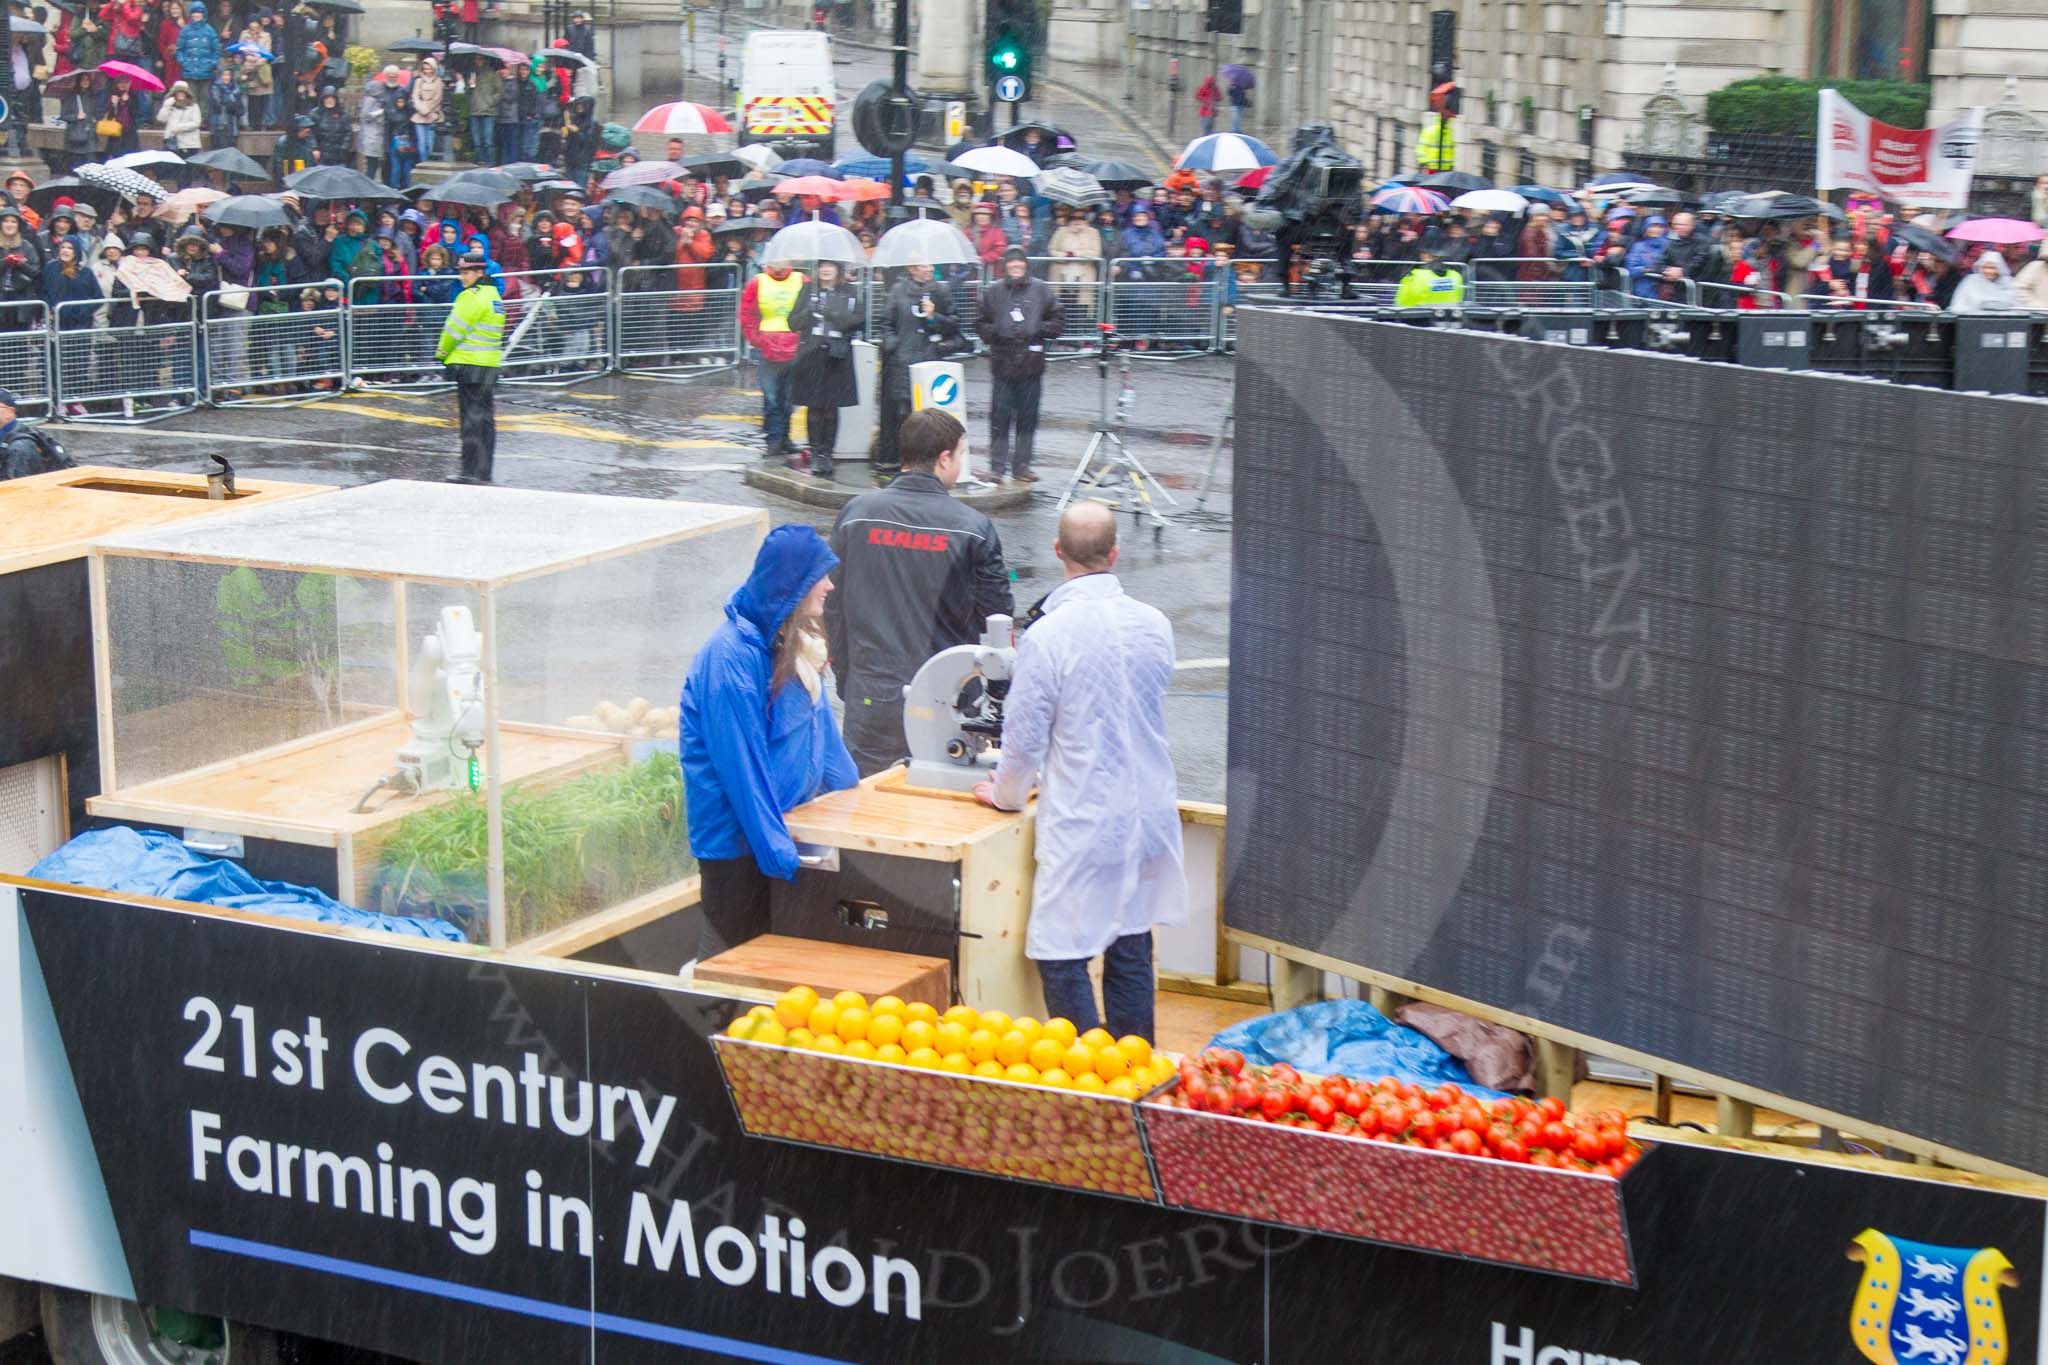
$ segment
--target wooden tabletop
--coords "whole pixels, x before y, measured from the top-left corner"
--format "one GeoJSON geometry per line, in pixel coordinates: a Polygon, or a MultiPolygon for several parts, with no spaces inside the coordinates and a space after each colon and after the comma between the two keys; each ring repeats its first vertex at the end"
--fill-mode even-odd
{"type": "Polygon", "coordinates": [[[120,531],[160,525],[334,491],[327,485],[238,478],[238,497],[223,501],[208,500],[205,475],[97,466],[80,467],[0,482],[0,573],[12,573],[82,556],[92,541],[120,531]]]}
{"type": "Polygon", "coordinates": [[[959,861],[965,846],[1030,818],[1028,813],[997,811],[952,793],[927,792],[886,784],[887,773],[868,779],[856,788],[829,794],[791,810],[785,817],[786,828],[797,842],[941,861],[959,861]]]}

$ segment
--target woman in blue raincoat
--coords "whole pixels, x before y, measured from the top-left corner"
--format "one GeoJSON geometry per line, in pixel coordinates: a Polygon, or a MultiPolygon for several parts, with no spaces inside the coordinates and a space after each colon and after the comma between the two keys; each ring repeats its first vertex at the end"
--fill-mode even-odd
{"type": "Polygon", "coordinates": [[[680,706],[680,745],[690,850],[699,863],[704,921],[696,956],[701,961],[769,931],[771,878],[793,880],[798,867],[798,851],[784,824],[783,813],[827,792],[853,787],[859,779],[826,697],[822,676],[827,657],[822,612],[838,559],[814,529],[790,524],[769,532],[747,581],[727,599],[724,622],[694,657],[683,685],[680,706]]]}

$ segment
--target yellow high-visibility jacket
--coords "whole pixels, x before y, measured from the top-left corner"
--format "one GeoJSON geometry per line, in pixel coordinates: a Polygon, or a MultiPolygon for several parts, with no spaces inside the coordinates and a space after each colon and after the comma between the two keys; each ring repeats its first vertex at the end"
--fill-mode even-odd
{"type": "Polygon", "coordinates": [[[498,289],[486,280],[460,292],[441,332],[436,352],[439,363],[497,368],[501,365],[505,326],[505,308],[498,289]]]}
{"type": "Polygon", "coordinates": [[[1453,169],[1455,161],[1456,139],[1454,120],[1438,115],[1423,123],[1417,140],[1415,152],[1417,165],[1425,171],[1436,172],[1453,169]]]}

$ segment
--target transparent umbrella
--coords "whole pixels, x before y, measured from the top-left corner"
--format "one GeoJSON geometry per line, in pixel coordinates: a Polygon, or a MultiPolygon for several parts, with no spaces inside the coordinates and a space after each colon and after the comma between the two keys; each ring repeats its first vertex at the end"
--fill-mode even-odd
{"type": "Polygon", "coordinates": [[[885,232],[879,240],[869,264],[877,269],[921,264],[935,267],[951,265],[975,266],[979,259],[972,244],[956,226],[940,219],[928,218],[905,222],[885,232]]]}
{"type": "Polygon", "coordinates": [[[830,260],[852,265],[865,264],[867,258],[858,238],[844,228],[819,221],[808,221],[790,225],[775,233],[759,251],[759,259],[766,261],[799,261],[830,260]]]}

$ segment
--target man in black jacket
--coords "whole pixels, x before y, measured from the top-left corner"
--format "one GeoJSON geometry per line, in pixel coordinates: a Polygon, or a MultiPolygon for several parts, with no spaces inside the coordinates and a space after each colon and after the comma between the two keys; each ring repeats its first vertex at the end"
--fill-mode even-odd
{"type": "Polygon", "coordinates": [[[950,286],[936,280],[931,265],[913,264],[889,290],[876,334],[883,358],[878,438],[872,473],[881,482],[900,472],[899,430],[911,411],[912,389],[909,371],[913,364],[944,358],[959,340],[960,327],[950,286]]]}
{"type": "Polygon", "coordinates": [[[1021,483],[1036,483],[1038,476],[1031,471],[1034,438],[1038,417],[1047,345],[1061,334],[1064,323],[1062,307],[1047,282],[1030,277],[1027,253],[1014,245],[1003,254],[1003,277],[987,286],[981,295],[977,331],[989,348],[992,383],[990,457],[996,481],[1010,476],[1021,483]]]}
{"type": "Polygon", "coordinates": [[[862,776],[872,775],[906,756],[902,691],[925,661],[945,648],[979,640],[987,615],[1013,613],[1013,599],[998,534],[987,516],[955,500],[949,491],[964,470],[964,426],[949,413],[931,407],[909,415],[899,435],[903,473],[886,488],[856,496],[840,511],[830,541],[840,563],[825,613],[830,654],[845,708],[843,736],[862,776]]]}
{"type": "Polygon", "coordinates": [[[1662,263],[1662,276],[1684,295],[1679,280],[1686,279],[1709,283],[1720,283],[1724,277],[1722,257],[1717,245],[1704,233],[1697,230],[1695,216],[1689,212],[1678,212],[1672,216],[1662,263]]]}

